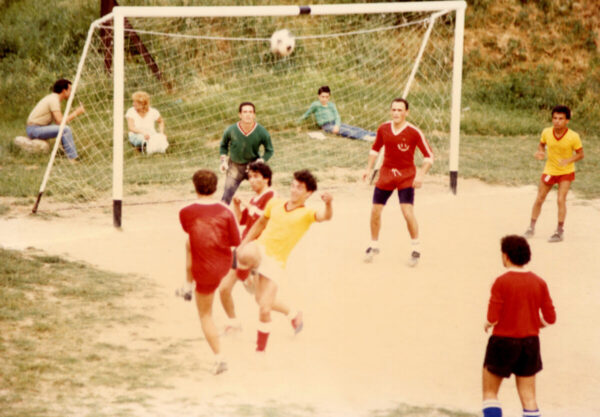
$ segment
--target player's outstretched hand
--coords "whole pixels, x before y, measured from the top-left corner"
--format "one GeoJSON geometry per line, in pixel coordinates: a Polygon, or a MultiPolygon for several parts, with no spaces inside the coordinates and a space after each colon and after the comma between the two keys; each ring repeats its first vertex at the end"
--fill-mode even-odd
{"type": "Polygon", "coordinates": [[[225,173],[227,170],[229,165],[227,156],[223,155],[221,155],[220,162],[221,160],[219,168],[220,172],[225,173]]]}
{"type": "Polygon", "coordinates": [[[233,204],[237,206],[240,206],[241,204],[241,199],[239,197],[235,196],[234,196],[232,200],[233,204]]]}
{"type": "Polygon", "coordinates": [[[544,160],[545,158],[545,152],[541,151],[537,151],[534,155],[534,158],[538,160],[544,160]]]}
{"type": "Polygon", "coordinates": [[[330,194],[331,193],[325,192],[321,194],[321,198],[322,200],[325,204],[329,204],[332,202],[333,198],[334,197],[330,194]]]}

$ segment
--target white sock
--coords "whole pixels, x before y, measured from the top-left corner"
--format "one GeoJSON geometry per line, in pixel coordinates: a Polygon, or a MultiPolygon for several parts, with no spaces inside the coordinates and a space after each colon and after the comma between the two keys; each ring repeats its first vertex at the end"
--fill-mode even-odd
{"type": "Polygon", "coordinates": [[[375,249],[379,249],[378,241],[376,240],[371,240],[370,245],[371,248],[375,249]]]}
{"type": "Polygon", "coordinates": [[[233,327],[241,327],[241,324],[238,318],[236,317],[232,318],[228,318],[227,321],[227,325],[233,327]]]}
{"type": "Polygon", "coordinates": [[[195,290],[195,281],[190,282],[186,280],[184,283],[184,290],[187,292],[195,290]]]}
{"type": "Polygon", "coordinates": [[[412,250],[419,252],[421,252],[421,242],[419,242],[419,239],[415,239],[411,240],[410,244],[412,248],[412,250]]]}
{"type": "Polygon", "coordinates": [[[214,356],[215,362],[224,362],[225,360],[224,355],[220,353],[215,353],[214,356]]]}

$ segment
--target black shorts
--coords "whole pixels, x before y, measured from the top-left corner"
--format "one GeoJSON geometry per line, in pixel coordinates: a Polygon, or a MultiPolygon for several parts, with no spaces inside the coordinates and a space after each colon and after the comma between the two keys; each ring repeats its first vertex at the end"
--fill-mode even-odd
{"type": "Polygon", "coordinates": [[[507,378],[513,373],[517,376],[521,376],[525,377],[534,375],[542,369],[542,363],[540,349],[539,336],[533,336],[522,338],[515,338],[496,336],[492,336],[489,338],[484,361],[484,368],[496,375],[507,378]]]}
{"type": "MultiPolygon", "coordinates": [[[[390,196],[392,195],[394,190],[383,190],[375,186],[372,203],[377,204],[385,205],[390,196]]],[[[414,204],[414,190],[413,186],[408,188],[398,189],[398,195],[400,204],[414,204]]]]}

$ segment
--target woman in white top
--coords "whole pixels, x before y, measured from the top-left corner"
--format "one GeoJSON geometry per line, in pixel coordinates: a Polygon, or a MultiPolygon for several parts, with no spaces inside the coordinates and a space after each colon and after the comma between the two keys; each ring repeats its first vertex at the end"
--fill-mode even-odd
{"type": "Polygon", "coordinates": [[[164,132],[165,124],[158,110],[154,108],[150,107],[150,97],[148,93],[142,91],[138,91],[132,94],[133,106],[127,110],[125,116],[127,120],[129,133],[128,134],[129,142],[134,146],[148,149],[151,140],[154,141],[158,132],[164,138],[165,148],[158,151],[164,151],[168,145],[164,132]],[[159,132],[156,131],[155,125],[158,125],[159,132]]]}

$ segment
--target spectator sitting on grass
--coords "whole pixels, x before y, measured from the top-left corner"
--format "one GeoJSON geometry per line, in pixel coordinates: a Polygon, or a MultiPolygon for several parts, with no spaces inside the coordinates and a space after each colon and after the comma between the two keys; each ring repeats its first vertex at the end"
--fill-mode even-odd
{"type": "Polygon", "coordinates": [[[336,134],[353,139],[357,139],[371,141],[375,138],[376,134],[361,128],[341,123],[341,118],[334,103],[329,101],[331,96],[331,92],[329,86],[323,86],[318,89],[318,95],[319,99],[311,104],[308,110],[302,115],[301,120],[305,120],[314,112],[316,121],[320,128],[326,132],[336,134]]]}

